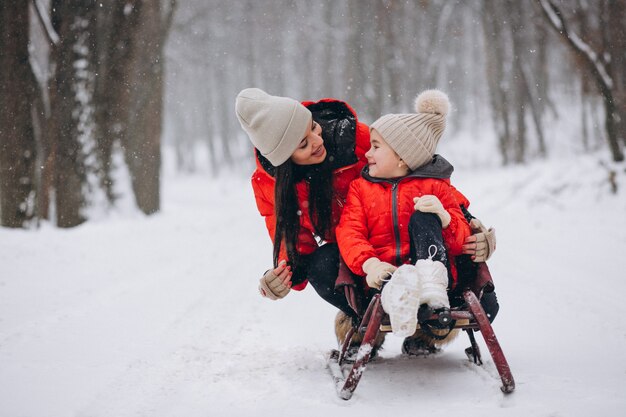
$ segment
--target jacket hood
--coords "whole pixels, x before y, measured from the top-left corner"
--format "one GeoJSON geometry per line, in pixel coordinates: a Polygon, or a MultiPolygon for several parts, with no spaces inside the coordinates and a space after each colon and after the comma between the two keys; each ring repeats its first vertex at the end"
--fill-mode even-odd
{"type": "Polygon", "coordinates": [[[443,157],[441,155],[435,154],[429,163],[420,167],[403,177],[392,179],[373,178],[369,174],[369,169],[368,165],[364,165],[361,176],[371,182],[388,182],[392,183],[409,178],[427,178],[446,179],[450,179],[451,175],[455,168],[443,157]]]}

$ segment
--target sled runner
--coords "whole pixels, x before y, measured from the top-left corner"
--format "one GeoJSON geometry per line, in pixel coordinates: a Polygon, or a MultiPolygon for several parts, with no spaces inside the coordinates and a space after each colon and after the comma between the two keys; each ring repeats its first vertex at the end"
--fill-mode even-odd
{"type": "MultiPolygon", "coordinates": [[[[392,330],[381,303],[380,294],[375,294],[371,300],[357,327],[351,329],[340,349],[331,351],[328,358],[328,367],[334,380],[339,397],[346,400],[351,398],[364,372],[371,355],[375,340],[379,332],[388,332],[392,330]],[[352,337],[356,331],[364,335],[353,363],[348,365],[345,359],[352,337]]],[[[480,331],[490,353],[502,381],[501,390],[505,393],[511,393],[515,388],[515,383],[509,366],[491,325],[484,310],[481,305],[476,294],[476,286],[464,288],[462,295],[464,302],[461,306],[440,312],[429,312],[423,318],[423,308],[418,316],[419,320],[418,328],[433,320],[443,325],[449,324],[451,328],[461,329],[467,333],[472,347],[466,349],[466,354],[477,365],[482,365],[481,353],[473,333],[480,331]]],[[[491,277],[485,263],[479,267],[479,274],[482,284],[478,293],[480,297],[486,282],[491,283],[491,277]]],[[[355,301],[353,286],[345,285],[346,294],[352,305],[355,301]]]]}

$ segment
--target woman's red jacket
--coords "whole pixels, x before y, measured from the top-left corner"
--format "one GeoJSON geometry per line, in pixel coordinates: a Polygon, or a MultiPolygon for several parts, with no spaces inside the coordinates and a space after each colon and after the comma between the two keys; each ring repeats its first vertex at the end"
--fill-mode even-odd
{"type": "MultiPolygon", "coordinates": [[[[302,104],[307,107],[319,103],[339,103],[345,105],[354,116],[356,121],[355,148],[355,154],[358,159],[357,163],[340,168],[335,171],[333,180],[334,196],[332,211],[332,236],[328,238],[326,242],[335,242],[335,228],[339,221],[348,191],[349,185],[354,179],[359,177],[362,169],[366,162],[365,154],[370,147],[369,126],[359,122],[353,109],[346,103],[332,99],[324,99],[317,102],[303,102],[302,104]]],[[[274,194],[275,180],[263,167],[256,157],[256,169],[252,175],[251,181],[257,206],[260,213],[264,218],[272,242],[274,242],[276,220],[274,208],[274,194]]],[[[305,255],[312,253],[318,248],[314,230],[306,203],[309,199],[308,184],[303,180],[296,184],[296,189],[300,211],[300,229],[296,249],[300,254],[305,255]]],[[[280,259],[288,260],[284,245],[282,245],[280,259]]],[[[307,280],[300,284],[292,288],[301,291],[306,286],[307,280]]]]}

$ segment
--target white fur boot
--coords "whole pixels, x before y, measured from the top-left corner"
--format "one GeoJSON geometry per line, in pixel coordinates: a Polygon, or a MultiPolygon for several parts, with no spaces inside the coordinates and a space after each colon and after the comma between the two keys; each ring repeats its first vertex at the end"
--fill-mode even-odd
{"type": "Polygon", "coordinates": [[[417,324],[417,311],[422,301],[420,301],[420,287],[416,267],[412,265],[402,265],[393,273],[389,281],[383,288],[381,295],[381,301],[384,311],[389,315],[393,334],[402,337],[407,337],[411,335],[415,332],[417,324]]]}
{"type": "Polygon", "coordinates": [[[436,309],[445,307],[446,308],[450,307],[447,291],[448,281],[448,273],[444,264],[439,261],[432,261],[432,257],[436,254],[436,247],[432,244],[429,248],[429,259],[423,259],[416,262],[415,266],[421,287],[421,303],[427,304],[432,308],[436,309]],[[435,250],[431,255],[431,249],[435,250]]]}

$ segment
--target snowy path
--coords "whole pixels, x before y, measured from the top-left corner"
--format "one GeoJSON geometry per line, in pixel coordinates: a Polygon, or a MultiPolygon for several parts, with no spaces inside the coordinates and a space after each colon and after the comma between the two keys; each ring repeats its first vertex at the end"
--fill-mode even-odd
{"type": "MultiPolygon", "coordinates": [[[[331,325],[335,313],[309,289],[278,302],[265,301],[257,293],[255,281],[270,261],[271,248],[261,219],[256,212],[247,181],[234,180],[218,185],[199,178],[169,179],[165,186],[164,212],[151,218],[125,217],[105,220],[65,232],[47,227],[38,232],[0,230],[0,417],[131,416],[171,416],[332,415],[353,416],[408,415],[449,416],[456,412],[471,416],[626,416],[626,357],[622,352],[626,342],[625,306],[620,295],[625,291],[626,207],[623,197],[600,199],[598,208],[579,208],[577,191],[546,203],[540,190],[549,183],[540,176],[554,174],[542,166],[514,171],[470,175],[455,173],[455,184],[473,200],[473,212],[498,229],[498,252],[490,263],[502,308],[494,326],[517,381],[517,392],[505,397],[500,393],[498,375],[487,353],[485,367],[477,368],[464,359],[465,336],[434,358],[408,359],[399,355],[400,340],[390,335],[381,359],[371,364],[350,403],[337,399],[325,369],[323,354],[335,344],[331,325]]],[[[583,191],[592,192],[583,182],[583,191]]]]}

